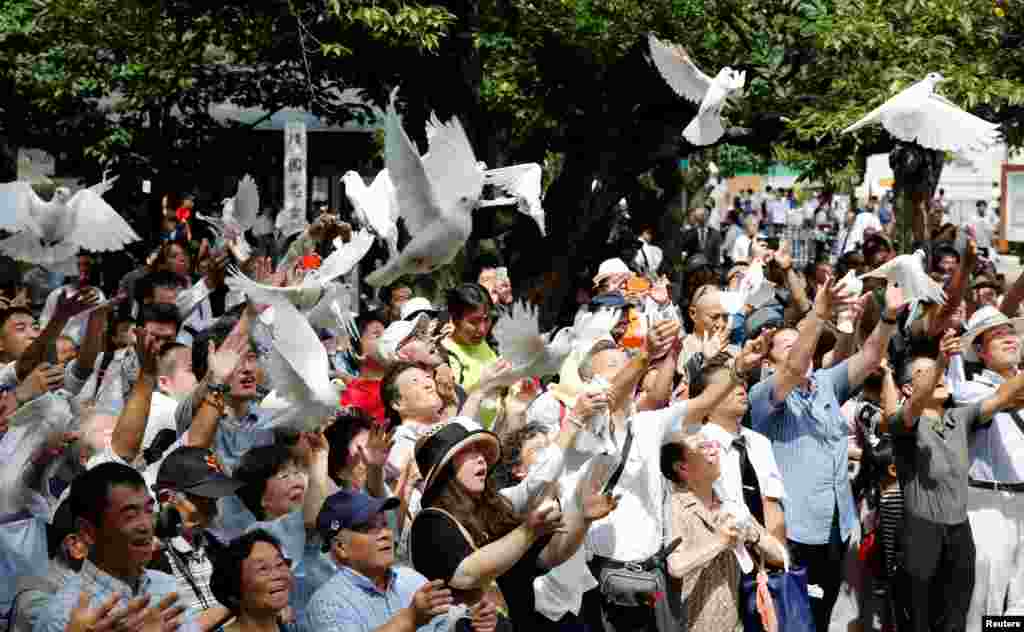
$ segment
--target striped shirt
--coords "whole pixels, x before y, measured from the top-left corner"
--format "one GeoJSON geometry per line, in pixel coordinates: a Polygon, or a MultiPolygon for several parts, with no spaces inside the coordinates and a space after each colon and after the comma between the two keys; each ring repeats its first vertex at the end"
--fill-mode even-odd
{"type": "MultiPolygon", "coordinates": [[[[414,593],[428,581],[425,577],[411,569],[404,567],[391,567],[390,580],[386,591],[382,591],[369,579],[348,567],[342,566],[332,579],[315,592],[306,609],[306,630],[343,630],[347,632],[370,632],[383,626],[405,608],[411,605],[414,593]]],[[[421,632],[438,631],[447,628],[447,617],[442,615],[437,617],[427,625],[417,629],[421,632]]]]}
{"type": "Polygon", "coordinates": [[[897,484],[888,490],[882,492],[879,506],[880,520],[879,527],[885,558],[885,566],[888,576],[892,577],[895,570],[902,565],[902,552],[900,542],[900,536],[903,531],[903,494],[901,488],[897,484]]]}
{"type": "Polygon", "coordinates": [[[190,614],[197,615],[205,610],[220,605],[210,590],[210,583],[213,567],[204,547],[194,548],[183,537],[175,537],[166,543],[164,554],[178,584],[178,593],[181,597],[180,604],[187,607],[190,614]]]}

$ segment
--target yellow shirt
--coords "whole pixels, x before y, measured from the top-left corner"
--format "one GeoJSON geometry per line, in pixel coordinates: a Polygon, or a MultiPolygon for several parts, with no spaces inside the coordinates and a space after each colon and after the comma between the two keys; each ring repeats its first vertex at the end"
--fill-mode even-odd
{"type": "MultiPolygon", "coordinates": [[[[484,340],[476,345],[463,345],[448,337],[443,340],[442,345],[452,354],[451,366],[456,382],[468,390],[478,383],[483,368],[497,360],[498,356],[484,340]]],[[[493,403],[485,401],[481,406],[480,413],[480,422],[486,428],[490,428],[497,414],[497,406],[493,403]]]]}

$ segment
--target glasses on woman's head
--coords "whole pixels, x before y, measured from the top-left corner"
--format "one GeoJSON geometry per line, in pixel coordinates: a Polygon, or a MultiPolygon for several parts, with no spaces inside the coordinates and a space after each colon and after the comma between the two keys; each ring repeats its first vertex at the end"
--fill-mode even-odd
{"type": "Polygon", "coordinates": [[[695,304],[699,302],[701,298],[713,290],[717,290],[717,286],[710,284],[704,284],[699,287],[696,291],[693,296],[692,303],[695,304]]]}

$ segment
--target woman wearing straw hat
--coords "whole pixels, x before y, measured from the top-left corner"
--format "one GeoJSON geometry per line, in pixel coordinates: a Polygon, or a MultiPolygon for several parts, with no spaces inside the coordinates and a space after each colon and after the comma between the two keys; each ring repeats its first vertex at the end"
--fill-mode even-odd
{"type": "Polygon", "coordinates": [[[581,509],[562,513],[557,500],[545,492],[552,487],[544,485],[530,498],[525,494],[519,498],[496,490],[491,471],[500,459],[501,447],[497,436],[485,430],[469,430],[459,422],[437,426],[417,447],[415,459],[424,477],[422,507],[411,528],[411,558],[416,570],[431,580],[443,579],[452,590],[456,604],[471,605],[478,602],[492,581],[497,581],[514,620],[500,622],[498,629],[544,630],[559,625],[538,615],[534,603],[533,579],[565,561],[578,549],[590,524],[608,515],[616,506],[617,500],[592,486],[584,496],[581,509]]]}

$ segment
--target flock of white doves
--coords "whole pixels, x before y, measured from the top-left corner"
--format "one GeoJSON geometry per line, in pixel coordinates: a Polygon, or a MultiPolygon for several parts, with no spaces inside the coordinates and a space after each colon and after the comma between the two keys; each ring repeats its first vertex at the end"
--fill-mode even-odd
{"type": "MultiPolygon", "coordinates": [[[[385,121],[385,167],[368,187],[360,175],[350,171],[342,178],[361,227],[346,244],[336,239],[334,251],[319,267],[305,272],[293,285],[278,287],[258,283],[233,267],[227,281],[232,290],[243,292],[253,302],[270,306],[260,317],[270,330],[273,348],[263,361],[275,390],[266,402],[278,411],[277,425],[305,428],[315,426],[338,409],[341,384],[329,378],[329,358],[313,327],[353,329],[351,308],[335,280],[349,272],[380,238],[388,247],[388,261],[365,278],[377,288],[408,274],[427,274],[451,262],[470,236],[475,208],[514,204],[545,233],[545,219],[541,201],[541,166],[533,163],[489,170],[477,159],[459,119],[442,122],[433,114],[427,125],[428,152],[421,156],[401,124],[396,108],[397,89],[391,93],[385,121]],[[397,218],[401,217],[412,239],[399,251],[397,218]],[[509,197],[483,200],[484,185],[490,185],[509,197]]],[[[27,182],[0,183],[0,228],[13,234],[0,241],[0,253],[60,272],[72,268],[78,251],[117,251],[140,238],[103,198],[117,177],[103,182],[74,194],[60,186],[50,201],[42,201],[27,182]]],[[[967,151],[980,149],[998,141],[997,126],[961,110],[933,91],[943,76],[935,73],[899,93],[843,132],[879,123],[894,137],[932,149],[967,151]]],[[[512,366],[497,378],[508,384],[521,377],[556,375],[565,358],[608,333],[616,319],[600,312],[574,329],[540,333],[537,309],[519,304],[495,324],[500,353],[512,366]]],[[[715,144],[724,134],[720,111],[728,97],[745,86],[745,74],[725,67],[712,79],[699,70],[682,47],[663,43],[650,35],[650,60],[675,92],[700,106],[697,115],[682,134],[693,145],[715,144]]],[[[244,262],[250,251],[243,233],[268,231],[268,222],[259,212],[259,191],[252,177],[244,176],[234,197],[224,201],[221,217],[197,216],[212,225],[216,236],[244,262]]],[[[945,301],[942,291],[924,272],[921,252],[899,257],[865,276],[884,277],[903,288],[907,300],[945,301]]],[[[854,292],[855,279],[843,279],[854,292]]]]}

